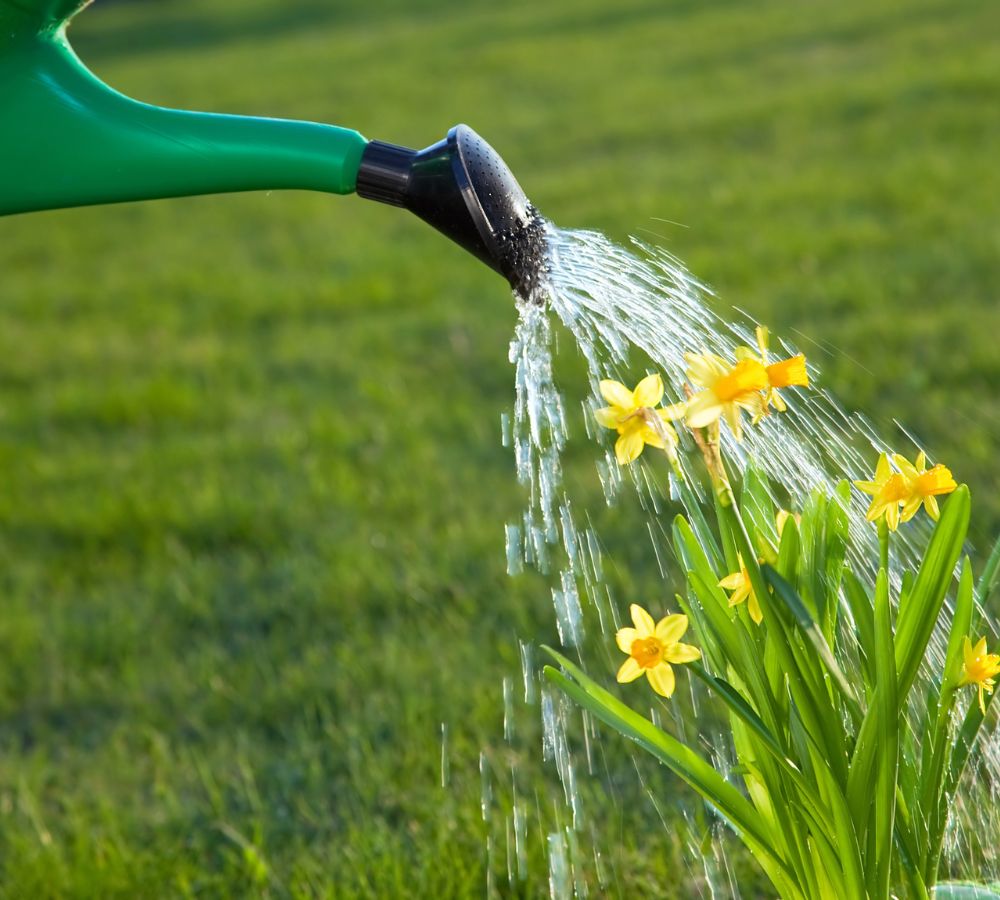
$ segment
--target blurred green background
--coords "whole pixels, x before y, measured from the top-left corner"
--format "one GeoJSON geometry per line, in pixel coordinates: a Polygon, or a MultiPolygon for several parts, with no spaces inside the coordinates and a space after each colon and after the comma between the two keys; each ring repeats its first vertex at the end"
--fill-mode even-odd
{"type": "MultiPolygon", "coordinates": [[[[518,640],[555,641],[548,584],[538,576],[506,576],[502,529],[523,507],[498,421],[512,405],[512,370],[505,359],[515,314],[503,282],[408,215],[353,198],[277,193],[189,199],[0,219],[0,895],[14,897],[262,896],[481,897],[491,882],[502,896],[547,895],[544,820],[558,782],[538,758],[537,708],[526,710],[519,751],[503,741],[502,679],[520,679],[518,640]],[[512,770],[533,811],[526,878],[509,885],[502,829],[512,770]],[[481,816],[480,752],[501,818],[481,816]]],[[[71,29],[76,48],[98,73],[124,92],[163,105],[333,121],[389,141],[422,147],[465,120],[497,147],[540,209],[557,223],[666,245],[718,292],[718,311],[742,308],[799,344],[823,369],[822,384],[889,434],[895,417],[975,491],[974,538],[983,547],[1000,521],[995,447],[1000,443],[1000,225],[999,8],[994,2],[665,2],[661,0],[426,3],[295,0],[100,2],[71,29]]],[[[607,854],[590,896],[694,896],[699,879],[680,856],[682,820],[663,826],[628,764],[593,786],[596,842],[607,854]],[[637,801],[599,803],[609,784],[637,801]]],[[[593,483],[592,448],[572,454],[569,466],[593,483]]]]}

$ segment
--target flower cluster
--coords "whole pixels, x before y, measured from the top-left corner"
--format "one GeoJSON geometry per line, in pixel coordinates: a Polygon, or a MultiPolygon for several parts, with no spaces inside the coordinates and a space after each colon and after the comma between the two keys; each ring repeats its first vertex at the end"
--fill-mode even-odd
{"type": "MultiPolygon", "coordinates": [[[[809,386],[805,357],[801,354],[774,362],[768,361],[768,330],[757,327],[757,351],[741,346],[731,362],[711,353],[685,354],[689,384],[686,401],[661,407],[665,387],[659,374],[647,375],[631,390],[616,380],[600,381],[600,392],[609,405],[594,413],[600,425],[618,431],[614,455],[621,466],[638,459],[646,445],[664,450],[674,468],[678,469],[678,435],[671,422],[683,419],[703,451],[714,481],[726,482],[718,447],[719,422],[724,419],[737,440],[742,438],[743,413],[748,412],[754,425],[773,409],[782,413],[788,408],[778,391],[791,386],[809,386]],[[698,432],[707,429],[707,440],[698,432]]],[[[866,516],[873,522],[883,517],[890,531],[913,518],[922,506],[935,522],[939,517],[938,497],[953,492],[958,487],[948,467],[938,463],[928,468],[925,452],[921,451],[913,462],[898,453],[880,455],[872,481],[855,481],[855,486],[872,497],[866,516]]],[[[617,681],[627,684],[645,674],[652,688],[661,696],[671,697],[676,683],[671,665],[695,661],[702,656],[697,648],[679,642],[689,624],[686,615],[672,614],[656,623],[645,609],[632,603],[631,614],[634,626],[620,629],[615,637],[619,649],[628,655],[617,674],[617,681]]],[[[985,712],[984,694],[991,694],[1000,670],[1000,655],[987,653],[985,637],[975,644],[965,637],[964,668],[958,685],[977,685],[980,708],[985,712]]],[[[743,557],[738,557],[738,570],[718,580],[717,586],[727,591],[730,608],[746,603],[750,618],[758,626],[764,617],[743,557]]],[[[799,523],[801,516],[780,509],[775,522],[779,539],[789,518],[799,523]]]]}
{"type": "Polygon", "coordinates": [[[762,327],[757,327],[757,351],[745,347],[737,348],[735,360],[730,361],[711,353],[686,353],[687,377],[690,382],[687,399],[667,407],[659,407],[664,391],[662,379],[657,373],[645,377],[631,390],[617,380],[600,381],[600,392],[609,405],[596,411],[595,416],[600,425],[618,431],[615,454],[620,466],[633,462],[647,445],[664,450],[676,468],[678,437],[670,422],[683,418],[689,429],[707,428],[717,431],[719,421],[724,418],[737,440],[741,440],[743,431],[742,413],[747,411],[755,424],[768,414],[771,407],[780,412],[787,410],[778,390],[792,386],[809,386],[805,357],[801,354],[771,363],[768,357],[768,330],[762,327]]]}
{"type": "Polygon", "coordinates": [[[883,516],[890,530],[895,531],[900,522],[907,522],[915,516],[922,505],[930,517],[936,521],[940,515],[936,496],[948,494],[955,490],[957,486],[950,470],[943,465],[937,464],[927,470],[925,453],[921,451],[913,464],[900,454],[892,454],[892,460],[897,469],[890,465],[889,455],[885,453],[880,455],[872,481],[856,481],[855,486],[873,497],[866,515],[869,521],[876,521],[883,516]]]}
{"type": "Polygon", "coordinates": [[[735,361],[731,363],[712,353],[684,354],[688,366],[687,375],[692,384],[702,389],[691,396],[687,404],[686,422],[690,428],[708,427],[724,418],[737,440],[742,440],[742,411],[749,411],[755,424],[767,414],[771,406],[781,413],[788,408],[779,394],[779,389],[795,386],[809,386],[805,356],[801,354],[773,363],[768,362],[769,332],[759,325],[756,330],[758,354],[746,347],[737,348],[735,361]]]}

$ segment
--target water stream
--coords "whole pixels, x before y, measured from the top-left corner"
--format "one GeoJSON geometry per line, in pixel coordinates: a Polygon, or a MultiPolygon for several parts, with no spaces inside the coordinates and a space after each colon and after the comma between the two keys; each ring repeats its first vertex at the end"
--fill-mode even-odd
{"type": "MultiPolygon", "coordinates": [[[[516,384],[514,415],[504,420],[504,441],[512,447],[517,476],[528,496],[522,519],[506,524],[506,556],[511,576],[533,566],[549,579],[558,638],[599,681],[612,682],[617,661],[607,650],[629,602],[651,600],[616,594],[623,562],[610,554],[598,521],[620,506],[634,547],[629,559],[643,559],[638,582],[657,574],[669,585],[679,588],[681,575],[671,547],[670,522],[682,506],[662,454],[648,453],[626,468],[616,465],[607,432],[594,425],[593,410],[602,405],[597,382],[608,377],[632,385],[649,370],[661,373],[666,387],[665,404],[683,399],[684,351],[710,351],[731,359],[737,345],[754,345],[752,320],[726,321],[709,308],[707,291],[667,252],[635,240],[627,249],[596,233],[549,228],[548,276],[542,303],[523,300],[510,353],[516,384]],[[601,490],[582,488],[565,472],[574,441],[595,461],[601,490]],[[558,384],[553,370],[561,355],[583,364],[585,375],[579,384],[558,384]]],[[[594,824],[614,812],[617,794],[630,791],[645,802],[664,828],[678,829],[677,813],[664,810],[663,784],[649,784],[650,767],[637,748],[623,751],[632,755],[631,784],[622,788],[620,766],[612,769],[601,730],[559,695],[538,686],[534,651],[527,642],[521,644],[523,691],[515,691],[511,678],[503,684],[505,741],[518,748],[516,721],[520,715],[542,715],[542,757],[556,769],[563,790],[560,798],[519,797],[517,762],[511,763],[509,801],[491,829],[489,855],[504,853],[510,889],[523,881],[529,828],[542,833],[549,864],[549,894],[554,898],[616,893],[611,849],[594,824]]],[[[879,452],[895,448],[912,458],[917,451],[902,438],[890,448],[862,416],[847,413],[822,387],[822,374],[810,365],[811,389],[784,392],[788,413],[768,417],[739,444],[723,429],[724,453],[741,468],[751,457],[768,475],[780,507],[820,486],[831,492],[839,481],[869,477],[879,452]]],[[[998,861],[986,847],[970,853],[965,831],[996,835],[1000,826],[995,800],[1000,778],[1000,739],[985,742],[981,771],[973,793],[960,807],[948,844],[949,862],[969,876],[997,875],[998,861]]],[[[694,805],[680,813],[688,851],[677,875],[697,897],[739,897],[739,886],[723,848],[723,826],[694,805]]],[[[653,716],[674,716],[672,727],[724,771],[733,763],[722,726],[699,734],[691,719],[706,700],[688,679],[679,680],[678,703],[654,707],[653,716]]],[[[868,502],[859,493],[851,502],[849,560],[860,571],[872,576],[877,553],[875,531],[863,516],[868,502]]],[[[913,566],[930,533],[925,516],[900,531],[894,543],[894,577],[913,566]]],[[[483,759],[483,817],[488,820],[494,802],[491,772],[483,759]]],[[[615,519],[613,544],[620,549],[623,524],[615,519]]],[[[931,651],[940,662],[944,645],[938,635],[931,651]]],[[[773,353],[804,349],[774,344],[773,353]]],[[[690,436],[680,429],[683,453],[690,436]]],[[[650,699],[631,698],[640,709],[650,699]]],[[[661,611],[670,593],[655,601],[661,611]]],[[[625,742],[614,738],[616,754],[625,742]]]]}

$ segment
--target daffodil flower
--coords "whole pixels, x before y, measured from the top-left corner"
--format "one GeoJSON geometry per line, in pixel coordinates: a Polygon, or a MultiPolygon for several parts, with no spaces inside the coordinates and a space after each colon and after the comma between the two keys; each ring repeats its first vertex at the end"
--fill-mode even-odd
{"type": "Polygon", "coordinates": [[[610,405],[595,411],[595,419],[604,427],[616,429],[619,435],[615,445],[616,460],[621,466],[636,460],[646,445],[664,450],[676,468],[678,439],[676,432],[669,421],[683,417],[685,407],[683,403],[657,409],[664,392],[663,381],[658,373],[643,378],[632,391],[621,383],[613,380],[601,380],[600,385],[601,394],[610,405]]]}
{"type": "MultiPolygon", "coordinates": [[[[755,418],[755,422],[767,414],[768,406],[772,406],[779,412],[786,412],[787,406],[779,393],[779,389],[794,386],[808,386],[809,382],[805,356],[801,353],[789,358],[772,363],[768,363],[769,330],[762,326],[758,326],[755,331],[759,354],[759,361],[764,368],[768,381],[760,408],[755,418]]],[[[757,359],[750,348],[740,348],[737,352],[737,357],[743,359],[757,359]]]]}
{"type": "Polygon", "coordinates": [[[866,515],[867,520],[874,522],[884,515],[889,529],[894,532],[898,527],[900,520],[900,505],[910,498],[911,492],[903,475],[892,471],[887,453],[882,453],[877,464],[873,481],[854,481],[855,486],[873,497],[866,515]]]}
{"type": "Polygon", "coordinates": [[[754,623],[759,625],[764,618],[747,569],[743,562],[742,556],[738,557],[740,569],[736,572],[728,575],[718,582],[718,586],[732,592],[729,597],[729,606],[733,607],[747,601],[749,614],[754,623]]]}
{"type": "Polygon", "coordinates": [[[710,425],[721,418],[725,419],[737,440],[742,440],[742,410],[746,409],[755,415],[759,413],[763,402],[760,392],[769,386],[767,373],[763,365],[756,359],[742,359],[732,364],[711,353],[695,354],[687,353],[684,358],[688,364],[687,376],[693,385],[703,388],[687,402],[686,421],[690,428],[702,428],[710,425]]]}
{"type": "Polygon", "coordinates": [[[664,697],[671,697],[675,686],[675,677],[671,664],[689,663],[700,658],[701,654],[697,647],[678,642],[688,628],[688,620],[685,615],[677,614],[666,616],[656,623],[648,612],[637,604],[631,604],[630,611],[634,627],[622,627],[616,634],[617,647],[629,656],[617,672],[617,682],[630,683],[640,677],[644,672],[653,690],[664,697]]]}
{"type": "Polygon", "coordinates": [[[893,459],[907,485],[909,495],[904,502],[901,521],[905,522],[912,518],[922,505],[930,517],[936,521],[939,517],[939,509],[936,497],[953,492],[958,487],[950,470],[942,464],[937,464],[927,470],[925,453],[921,451],[913,464],[900,454],[894,454],[893,459]]]}
{"type": "Polygon", "coordinates": [[[985,707],[984,692],[992,694],[995,683],[994,677],[1000,674],[1000,655],[986,653],[986,637],[981,638],[974,647],[968,636],[964,640],[964,671],[958,686],[973,684],[978,685],[978,696],[981,712],[985,715],[985,707]]]}

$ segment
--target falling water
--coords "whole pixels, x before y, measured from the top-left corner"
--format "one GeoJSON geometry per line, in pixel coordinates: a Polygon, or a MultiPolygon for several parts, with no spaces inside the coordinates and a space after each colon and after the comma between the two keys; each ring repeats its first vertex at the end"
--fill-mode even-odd
{"type": "MultiPolygon", "coordinates": [[[[563,648],[576,648],[583,667],[593,666],[595,653],[579,654],[589,628],[595,629],[602,679],[614,670],[607,645],[630,598],[616,599],[604,573],[609,561],[593,519],[568,485],[563,465],[572,427],[590,439],[605,502],[612,507],[629,492],[645,513],[645,529],[632,526],[629,532],[648,542],[663,581],[679,584],[667,523],[679,508],[677,486],[657,455],[648,454],[626,469],[617,465],[605,433],[593,426],[593,411],[601,404],[597,383],[606,377],[632,384],[647,370],[661,372],[666,388],[664,404],[682,400],[686,351],[707,351],[731,358],[737,345],[754,345],[752,321],[726,321],[710,310],[704,298],[711,293],[666,252],[636,240],[627,249],[596,233],[548,228],[548,275],[543,297],[522,301],[509,359],[515,368],[516,397],[513,420],[503,419],[504,443],[513,447],[517,476],[528,494],[523,518],[506,526],[507,568],[512,576],[531,566],[549,577],[558,638],[563,648]],[[559,333],[568,333],[585,366],[590,389],[573,415],[553,373],[559,333]]],[[[741,469],[751,458],[768,477],[782,507],[784,494],[802,500],[818,487],[830,493],[839,482],[867,476],[879,452],[890,449],[861,415],[847,414],[826,391],[815,388],[784,392],[788,410],[748,430],[741,445],[723,430],[724,454],[741,469]]],[[[604,754],[595,725],[556,693],[541,690],[543,756],[553,763],[563,788],[562,803],[551,816],[538,812],[538,827],[543,830],[558,822],[546,836],[552,898],[586,894],[585,872],[602,887],[606,887],[608,847],[588,835],[588,816],[579,783],[600,775],[604,754]]],[[[984,801],[961,804],[948,843],[952,864],[961,867],[967,846],[960,833],[963,827],[994,835],[1000,822],[993,799],[1000,781],[1000,739],[982,739],[985,776],[976,787],[984,801]]],[[[732,872],[714,840],[708,850],[688,810],[690,865],[686,879],[701,897],[736,896],[732,872]]],[[[849,559],[856,569],[871,575],[878,550],[874,530],[863,516],[867,501],[857,496],[849,508],[849,559]]],[[[915,565],[930,533],[926,523],[915,523],[894,540],[894,579],[915,565]]],[[[670,725],[725,773],[731,766],[731,749],[717,736],[696,734],[679,716],[670,725]]],[[[521,643],[525,704],[534,705],[537,677],[529,644],[521,643]]],[[[516,858],[523,861],[526,807],[515,804],[504,838],[520,837],[516,858]]],[[[996,861],[980,847],[966,874],[974,876],[997,872],[996,861]]],[[[655,792],[645,783],[640,766],[633,760],[639,790],[667,825],[655,792]]],[[[503,684],[505,733],[512,731],[512,684],[503,684]]],[[[939,666],[943,658],[943,639],[937,634],[930,653],[939,666]]],[[[695,686],[689,686],[691,710],[703,702],[695,686]]],[[[810,366],[810,382],[821,385],[821,374],[810,366]]],[[[690,439],[681,429],[682,453],[690,439]]],[[[516,796],[517,772],[511,771],[516,796]]]]}

